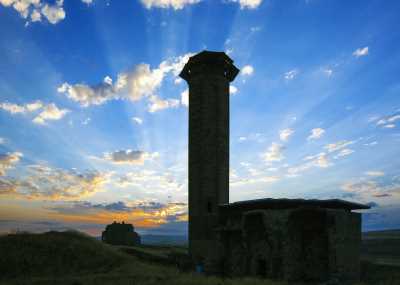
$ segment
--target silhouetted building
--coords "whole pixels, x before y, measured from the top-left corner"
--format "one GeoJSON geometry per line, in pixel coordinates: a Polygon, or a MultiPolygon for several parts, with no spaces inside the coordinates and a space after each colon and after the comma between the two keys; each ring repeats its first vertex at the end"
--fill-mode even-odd
{"type": "Polygon", "coordinates": [[[361,204],[336,199],[328,200],[278,199],[259,199],[232,203],[220,206],[219,225],[217,229],[220,253],[219,259],[213,262],[222,267],[222,271],[231,275],[253,275],[277,279],[311,281],[319,281],[331,279],[348,280],[359,280],[359,255],[361,239],[361,214],[351,211],[370,208],[361,204]]]}
{"type": "Polygon", "coordinates": [[[118,223],[114,221],[112,224],[106,226],[106,230],[102,232],[102,241],[114,245],[137,245],[141,243],[140,235],[134,231],[134,227],[132,224],[118,223]]]}
{"type": "Polygon", "coordinates": [[[234,80],[239,71],[233,64],[232,60],[223,52],[214,52],[204,51],[191,57],[179,75],[189,83],[189,206],[189,251],[198,264],[206,257],[213,255],[216,251],[216,238],[214,229],[218,224],[218,205],[229,203],[229,83],[234,80]]]}
{"type": "Polygon", "coordinates": [[[239,71],[228,56],[222,52],[203,51],[191,57],[179,75],[188,82],[189,88],[189,252],[196,266],[209,273],[220,273],[236,276],[255,275],[279,279],[296,280],[359,279],[359,251],[361,239],[361,214],[351,211],[358,209],[368,209],[368,206],[341,200],[267,199],[244,201],[229,204],[229,84],[235,78],[239,71]]]}

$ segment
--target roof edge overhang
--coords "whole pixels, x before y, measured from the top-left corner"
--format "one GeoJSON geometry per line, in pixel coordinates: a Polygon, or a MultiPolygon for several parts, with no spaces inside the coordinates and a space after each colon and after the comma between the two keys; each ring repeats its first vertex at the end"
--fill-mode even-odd
{"type": "Polygon", "coordinates": [[[322,208],[335,209],[357,210],[361,210],[370,209],[370,206],[364,204],[352,202],[344,200],[338,199],[329,199],[325,200],[311,199],[282,199],[265,198],[261,199],[249,200],[235,202],[227,204],[222,204],[218,206],[228,209],[286,209],[302,207],[307,206],[313,206],[322,208]]]}

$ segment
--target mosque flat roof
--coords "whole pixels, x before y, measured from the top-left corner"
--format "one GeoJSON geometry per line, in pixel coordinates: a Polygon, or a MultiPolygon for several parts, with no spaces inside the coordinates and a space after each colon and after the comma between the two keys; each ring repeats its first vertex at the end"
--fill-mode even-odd
{"type": "Polygon", "coordinates": [[[370,209],[368,205],[337,199],[320,200],[316,199],[282,199],[265,198],[259,199],[240,201],[226,204],[219,205],[223,208],[236,209],[249,209],[247,210],[256,209],[284,209],[301,207],[306,206],[312,206],[324,208],[353,210],[370,209]]]}

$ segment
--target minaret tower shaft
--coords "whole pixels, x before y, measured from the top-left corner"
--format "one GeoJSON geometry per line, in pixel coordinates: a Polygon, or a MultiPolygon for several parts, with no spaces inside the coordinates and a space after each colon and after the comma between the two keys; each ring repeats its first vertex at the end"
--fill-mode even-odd
{"type": "Polygon", "coordinates": [[[216,250],[215,235],[215,228],[218,222],[218,205],[229,203],[229,83],[234,80],[239,71],[233,64],[232,60],[223,52],[204,51],[191,57],[179,75],[186,80],[189,86],[189,252],[195,262],[200,263],[213,256],[216,250]]]}

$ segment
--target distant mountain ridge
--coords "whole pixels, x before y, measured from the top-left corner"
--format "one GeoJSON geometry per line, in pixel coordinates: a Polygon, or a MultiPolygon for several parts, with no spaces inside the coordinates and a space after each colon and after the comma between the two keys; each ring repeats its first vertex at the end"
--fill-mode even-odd
{"type": "Polygon", "coordinates": [[[186,245],[188,242],[188,237],[183,235],[155,235],[150,234],[146,235],[141,235],[141,240],[143,244],[154,245],[186,245]]]}
{"type": "Polygon", "coordinates": [[[362,234],[362,238],[363,240],[370,239],[399,239],[400,241],[400,229],[392,229],[390,230],[385,230],[373,231],[363,232],[362,234]]]}

